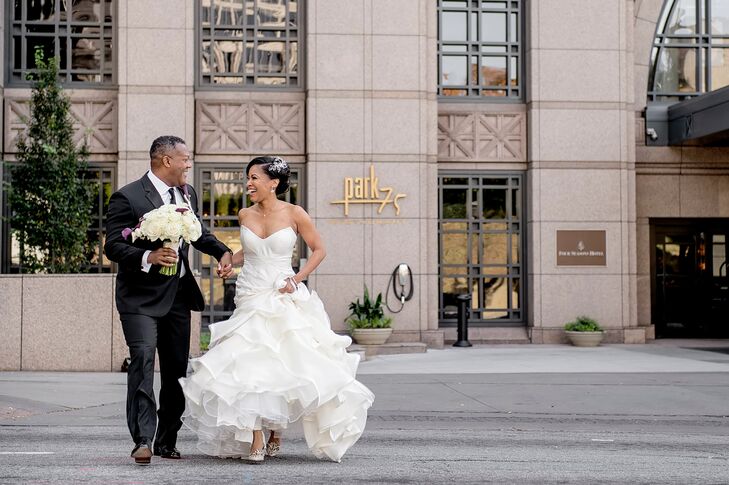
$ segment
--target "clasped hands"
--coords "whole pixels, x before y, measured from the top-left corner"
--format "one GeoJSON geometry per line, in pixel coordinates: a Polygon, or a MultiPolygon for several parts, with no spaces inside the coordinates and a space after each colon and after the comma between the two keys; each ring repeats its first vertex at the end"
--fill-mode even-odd
{"type": "MultiPolygon", "coordinates": [[[[148,263],[154,264],[166,267],[170,267],[177,264],[178,256],[176,249],[162,247],[150,252],[147,259],[148,263]]],[[[221,258],[217,266],[216,272],[218,276],[225,279],[231,276],[233,272],[232,255],[227,251],[221,258]]]]}

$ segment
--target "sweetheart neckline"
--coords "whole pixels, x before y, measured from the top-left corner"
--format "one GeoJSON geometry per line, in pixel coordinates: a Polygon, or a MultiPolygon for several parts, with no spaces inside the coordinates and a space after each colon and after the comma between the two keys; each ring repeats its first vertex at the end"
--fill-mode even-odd
{"type": "Polygon", "coordinates": [[[265,238],[260,236],[253,231],[253,230],[249,228],[245,225],[241,224],[241,228],[245,228],[246,229],[260,240],[266,240],[268,239],[274,235],[287,229],[291,229],[290,230],[295,232],[293,228],[290,226],[286,226],[278,230],[273,232],[266,237],[265,238]]]}

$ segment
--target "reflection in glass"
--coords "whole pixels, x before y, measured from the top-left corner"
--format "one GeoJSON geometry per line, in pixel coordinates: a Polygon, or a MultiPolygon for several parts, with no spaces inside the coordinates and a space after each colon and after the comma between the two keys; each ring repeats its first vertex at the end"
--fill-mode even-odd
{"type": "Polygon", "coordinates": [[[442,264],[446,264],[467,265],[468,259],[466,252],[466,234],[444,234],[442,240],[443,247],[442,250],[442,264]]]}
{"type": "Polygon", "coordinates": [[[467,29],[466,24],[467,14],[464,12],[444,12],[441,16],[441,39],[444,41],[463,41],[467,40],[467,29]]]}
{"type": "Polygon", "coordinates": [[[485,56],[481,58],[481,86],[506,86],[506,57],[501,57],[485,56]]]}
{"type": "Polygon", "coordinates": [[[715,90],[725,86],[729,85],[729,48],[720,48],[714,47],[711,51],[711,85],[710,89],[715,90]]]}
{"type": "Polygon", "coordinates": [[[260,0],[253,2],[214,0],[203,0],[200,5],[200,71],[203,83],[218,84],[251,84],[273,86],[297,85],[299,48],[298,15],[297,2],[290,0],[260,0]]]}
{"type": "Polygon", "coordinates": [[[444,219],[464,219],[467,217],[466,198],[466,189],[443,189],[442,217],[444,219]]]}
{"type": "Polygon", "coordinates": [[[483,250],[483,264],[494,265],[504,265],[508,264],[507,255],[507,234],[493,234],[489,233],[482,236],[483,250]]]}
{"type": "Polygon", "coordinates": [[[504,13],[486,12],[481,14],[480,37],[479,41],[486,42],[506,42],[506,14],[504,13]]]}
{"type": "Polygon", "coordinates": [[[679,35],[692,34],[697,32],[697,25],[696,4],[696,0],[676,0],[670,14],[664,31],[666,34],[679,35]]]}
{"type": "Polygon", "coordinates": [[[446,85],[467,85],[467,56],[442,56],[441,61],[441,84],[446,85]]]}
{"type": "Polygon", "coordinates": [[[658,92],[697,92],[696,75],[696,57],[697,53],[695,48],[669,48],[665,47],[660,49],[655,68],[655,80],[654,89],[658,92]]]}
{"type": "Polygon", "coordinates": [[[713,35],[729,35],[729,3],[725,0],[711,0],[711,12],[712,16],[710,24],[711,28],[710,30],[713,35]]]}

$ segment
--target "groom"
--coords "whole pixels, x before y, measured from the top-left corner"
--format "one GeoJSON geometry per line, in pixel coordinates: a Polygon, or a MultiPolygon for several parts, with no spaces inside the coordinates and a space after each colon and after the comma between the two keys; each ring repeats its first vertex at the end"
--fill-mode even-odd
{"type": "MultiPolygon", "coordinates": [[[[192,186],[186,184],[187,174],[192,165],[189,151],[183,139],[172,136],[163,136],[154,140],[150,149],[151,169],[142,178],[123,187],[111,196],[107,216],[105,252],[108,258],[118,264],[116,303],[131,358],[128,375],[126,415],[129,429],[135,444],[131,454],[137,464],[149,465],[153,453],[164,458],[179,459],[180,454],[176,447],[177,434],[182,424],[181,417],[185,407],[184,398],[178,379],[185,376],[189,354],[191,310],[200,311],[204,308],[204,299],[194,278],[188,260],[188,244],[183,241],[177,249],[163,247],[160,241],[151,242],[140,238],[133,242],[122,234],[123,229],[133,228],[144,214],[167,203],[188,204],[198,214],[198,198],[192,186]],[[158,411],[153,390],[155,350],[159,353],[161,381],[158,411]],[[160,268],[178,266],[177,274],[170,276],[160,274],[160,268]]],[[[191,244],[198,250],[218,259],[217,274],[224,279],[232,273],[231,250],[202,226],[202,236],[191,244]]]]}

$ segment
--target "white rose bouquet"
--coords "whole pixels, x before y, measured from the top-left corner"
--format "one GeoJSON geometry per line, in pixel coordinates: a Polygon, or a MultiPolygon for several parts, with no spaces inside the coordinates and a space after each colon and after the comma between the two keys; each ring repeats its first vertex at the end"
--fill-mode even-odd
{"type": "MultiPolygon", "coordinates": [[[[201,236],[201,224],[191,209],[187,206],[174,204],[166,204],[145,214],[135,228],[127,228],[122,231],[122,235],[125,239],[131,234],[133,243],[138,237],[152,241],[161,240],[164,246],[177,250],[180,238],[189,243],[195,241],[201,236]]],[[[177,271],[177,265],[169,267],[164,267],[160,270],[160,274],[167,275],[175,275],[177,271]]]]}

